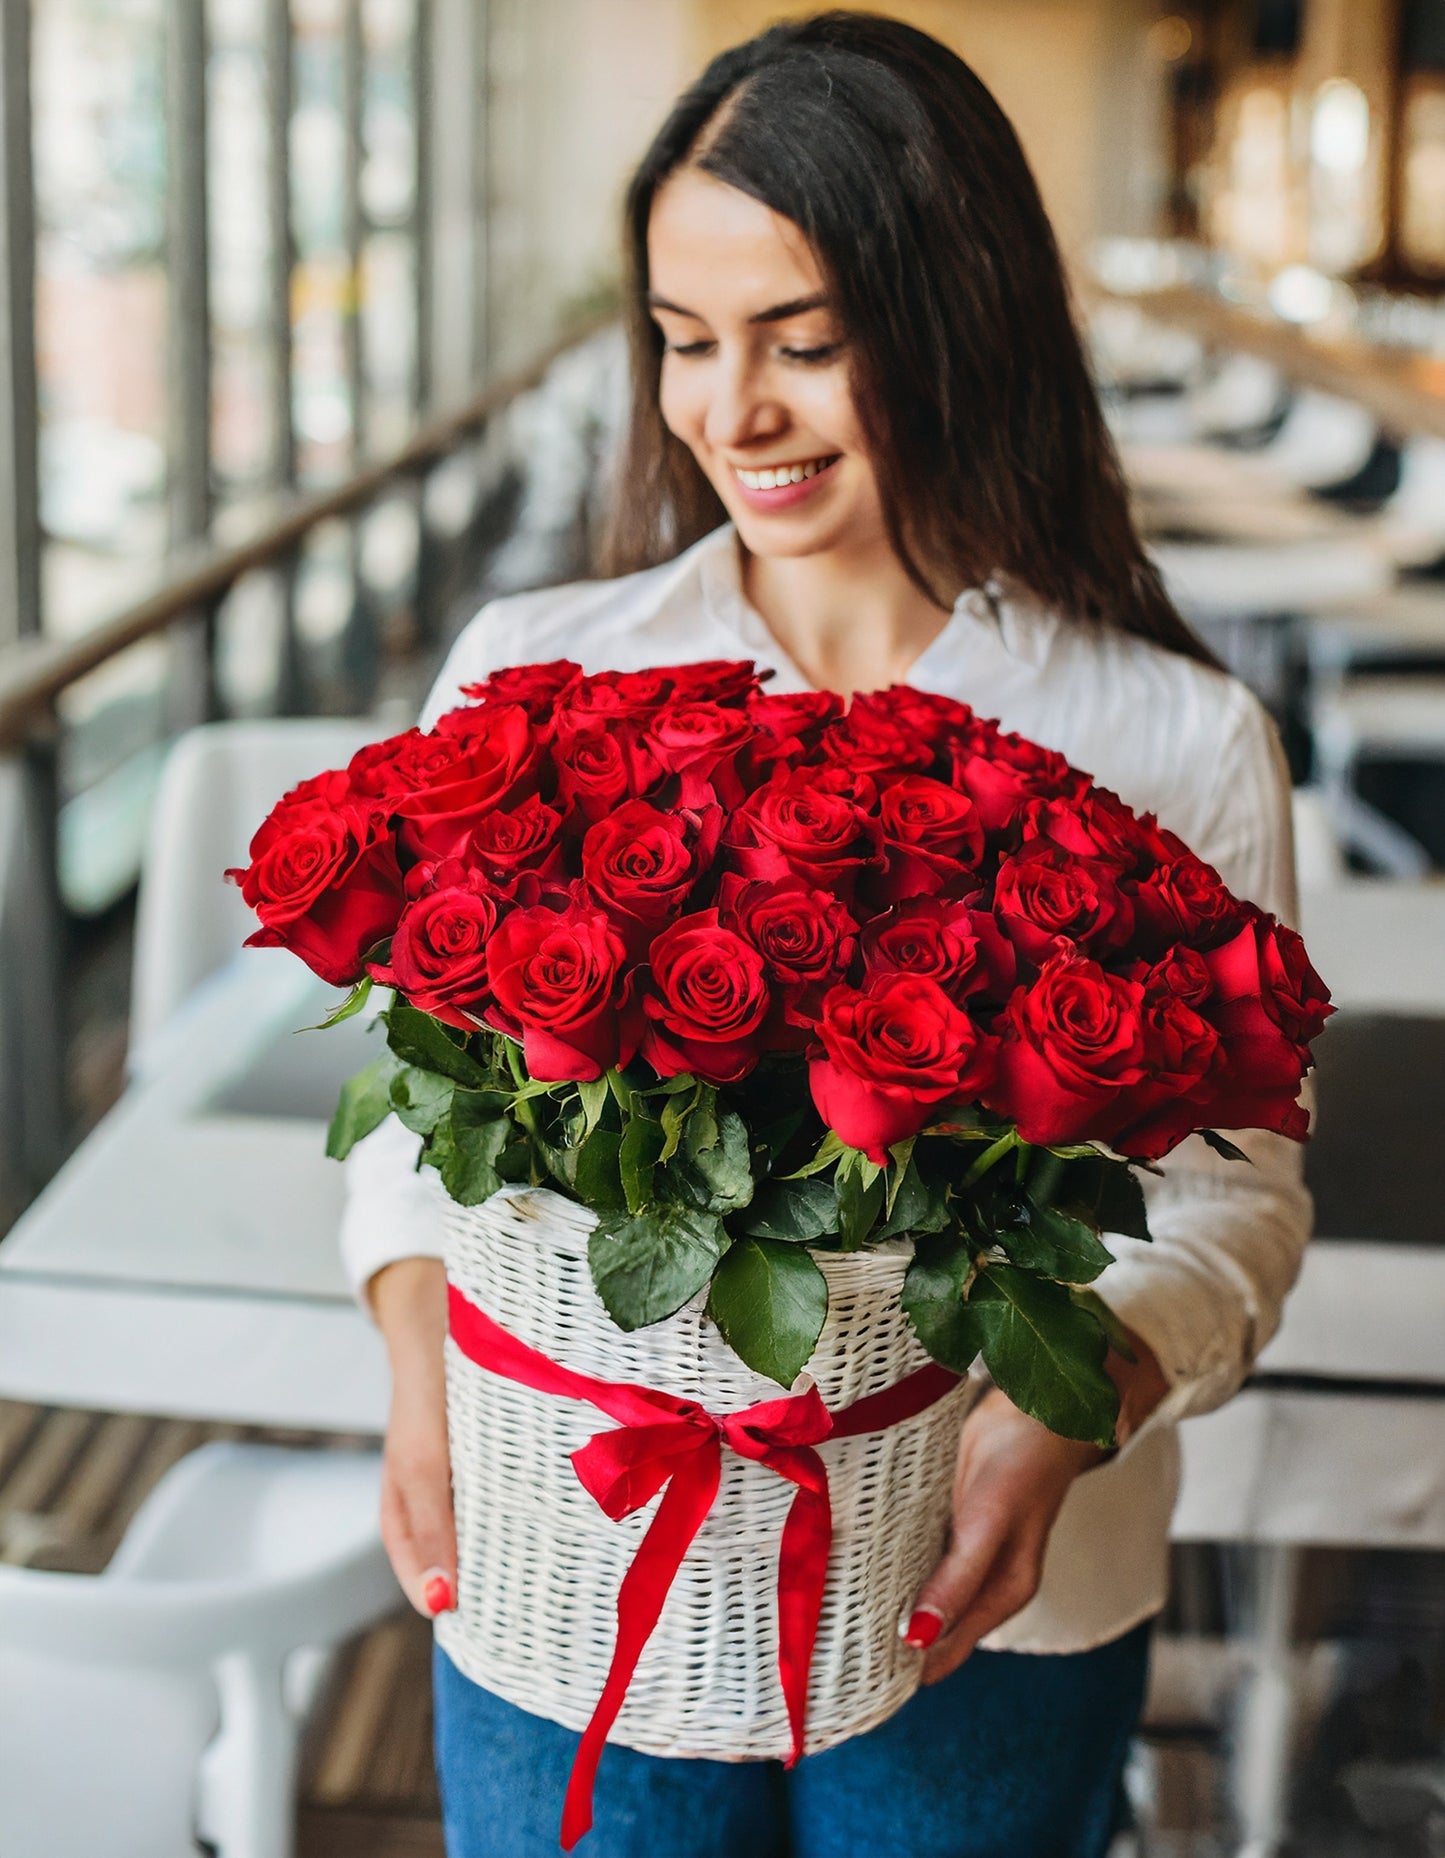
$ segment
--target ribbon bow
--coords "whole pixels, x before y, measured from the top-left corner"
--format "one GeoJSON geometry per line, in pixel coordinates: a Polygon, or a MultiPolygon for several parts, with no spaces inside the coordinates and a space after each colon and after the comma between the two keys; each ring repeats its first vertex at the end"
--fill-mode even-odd
{"type": "Polygon", "coordinates": [[[884,1391],[831,1414],[814,1388],[725,1415],[713,1415],[698,1403],[629,1383],[609,1383],[564,1367],[515,1338],[449,1284],[449,1322],[452,1339],[476,1366],[542,1392],[584,1399],[619,1422],[615,1430],[599,1432],[570,1455],[578,1478],[608,1517],[618,1521],[664,1493],[617,1594],[618,1631],[608,1676],[574,1760],[564,1806],[560,1843],[568,1852],[591,1826],[593,1786],[603,1747],[684,1557],[714,1502],[720,1482],[722,1445],[771,1469],[797,1487],[782,1533],[778,1571],[779,1676],[791,1729],[790,1767],[803,1753],[808,1680],[824,1589],[833,1526],[826,1468],[813,1447],[825,1440],[883,1429],[923,1412],[958,1381],[952,1371],[930,1364],[884,1391]]]}

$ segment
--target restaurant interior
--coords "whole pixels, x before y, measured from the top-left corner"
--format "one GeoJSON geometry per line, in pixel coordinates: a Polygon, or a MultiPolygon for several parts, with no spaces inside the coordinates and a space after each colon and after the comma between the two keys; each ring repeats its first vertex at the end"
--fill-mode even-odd
{"type": "MultiPolygon", "coordinates": [[[[294,1040],[334,999],[299,963],[239,952],[249,917],[219,877],[283,787],[412,722],[450,642],[486,599],[597,575],[629,395],[618,264],[621,189],[671,100],[714,53],[804,6],[741,0],[21,0],[0,22],[0,1099],[0,1851],[8,1858],[441,1858],[426,1623],[404,1605],[382,1551],[375,1512],[389,1381],[380,1338],[349,1292],[336,1248],[343,1178],[323,1148],[338,1085],[365,1057],[361,1022],[294,1040]],[[283,1703],[251,1710],[258,1680],[283,1703]]],[[[992,88],[1019,131],[1052,219],[1141,534],[1179,611],[1278,724],[1292,779],[1301,932],[1338,1008],[1317,1047],[1317,1122],[1305,1163],[1317,1224],[1282,1324],[1232,1402],[1182,1426],[1184,1474],[1143,1725],[1126,1770],[1131,1817],[1110,1858],[1441,1858],[1445,1848],[1445,0],[875,0],[958,50],[992,88]]]]}

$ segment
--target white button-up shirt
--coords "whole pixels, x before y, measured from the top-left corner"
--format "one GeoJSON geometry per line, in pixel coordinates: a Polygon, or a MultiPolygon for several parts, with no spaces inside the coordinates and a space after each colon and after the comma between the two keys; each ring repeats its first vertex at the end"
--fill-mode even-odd
{"type": "MultiPolygon", "coordinates": [[[[1255,1131],[1235,1138],[1255,1165],[1223,1160],[1193,1136],[1164,1160],[1162,1178],[1144,1177],[1153,1244],[1110,1236],[1115,1259],[1093,1286],[1153,1350],[1171,1384],[1163,1404],[1116,1457],[1074,1481],[1049,1542],[1040,1590],[1031,1603],[984,1642],[990,1647],[1041,1652],[1081,1650],[1110,1640],[1163,1606],[1167,1589],[1167,1532],[1179,1474],[1174,1420],[1218,1406],[1233,1393],[1276,1327],[1309,1231],[1311,1209],[1297,1143],[1255,1131]]],[[[1063,619],[1008,582],[961,595],[944,627],[913,665],[908,682],[959,700],[1068,759],[1179,834],[1237,892],[1292,923],[1295,911],[1289,780],[1275,729],[1253,694],[1232,677],[1126,633],[1063,619]]],[[[457,638],[422,715],[425,726],[462,700],[458,688],[509,665],[568,657],[590,672],[745,657],[773,671],[772,692],[800,692],[810,686],[743,594],[736,532],[729,523],[665,565],[614,580],[579,583],[506,597],[486,605],[457,638]]],[[[443,1191],[434,1169],[414,1170],[418,1141],[392,1117],[352,1152],[341,1244],[348,1275],[365,1308],[367,1279],[383,1265],[404,1255],[440,1255],[443,1191]]]]}

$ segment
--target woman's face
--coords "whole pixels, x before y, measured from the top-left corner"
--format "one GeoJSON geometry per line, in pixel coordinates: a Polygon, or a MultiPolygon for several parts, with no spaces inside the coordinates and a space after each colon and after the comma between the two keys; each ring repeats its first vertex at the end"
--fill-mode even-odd
{"type": "Polygon", "coordinates": [[[650,309],[665,338],[660,385],[661,412],[669,429],[688,446],[724,504],[749,552],[762,556],[802,556],[841,547],[851,552],[885,536],[876,479],[863,445],[850,387],[850,361],[844,329],[826,299],[821,274],[800,228],[752,197],[696,169],[683,169],[672,175],[655,196],[649,227],[650,309]]]}

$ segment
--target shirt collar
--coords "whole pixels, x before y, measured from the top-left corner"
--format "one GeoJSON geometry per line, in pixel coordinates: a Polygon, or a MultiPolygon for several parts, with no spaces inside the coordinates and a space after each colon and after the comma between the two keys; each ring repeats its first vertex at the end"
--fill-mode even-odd
{"type": "MultiPolygon", "coordinates": [[[[1017,665],[1041,669],[1048,657],[1059,621],[1027,588],[1008,576],[997,575],[981,586],[964,589],[956,601],[944,632],[951,632],[973,652],[998,654],[1017,665]]],[[[698,567],[703,601],[715,620],[741,639],[759,659],[787,664],[787,656],[761,616],[747,600],[742,587],[738,539],[735,525],[728,521],[701,539],[690,551],[698,567]]]]}

